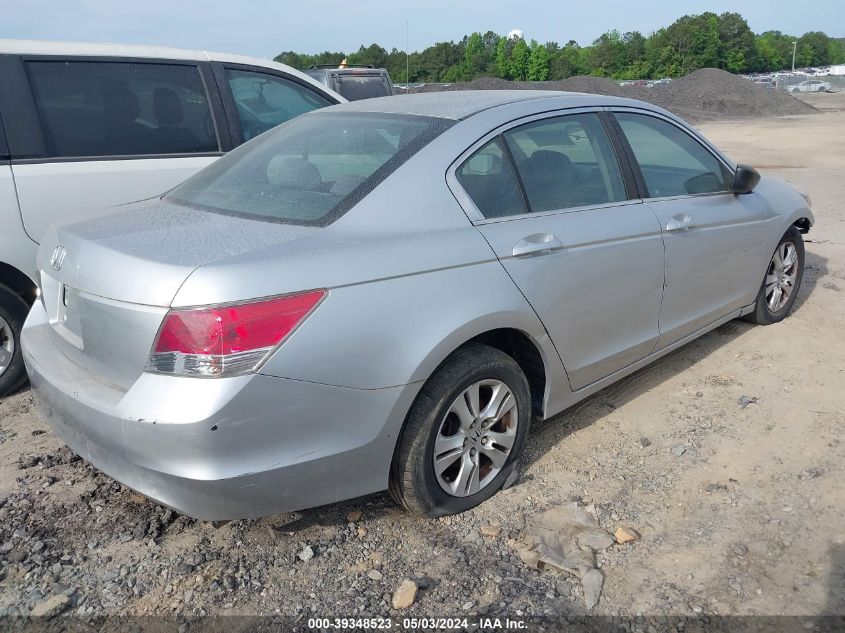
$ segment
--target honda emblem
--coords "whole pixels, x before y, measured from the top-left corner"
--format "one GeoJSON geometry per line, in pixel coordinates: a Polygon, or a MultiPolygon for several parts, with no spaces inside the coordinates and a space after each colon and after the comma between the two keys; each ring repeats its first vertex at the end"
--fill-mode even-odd
{"type": "Polygon", "coordinates": [[[55,249],[50,260],[50,264],[52,268],[56,271],[61,270],[64,260],[66,256],[66,250],[64,246],[58,245],[55,249]]]}

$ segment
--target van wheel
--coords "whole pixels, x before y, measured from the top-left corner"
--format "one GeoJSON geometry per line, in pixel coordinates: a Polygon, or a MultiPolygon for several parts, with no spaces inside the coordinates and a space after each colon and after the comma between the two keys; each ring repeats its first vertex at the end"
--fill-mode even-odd
{"type": "Polygon", "coordinates": [[[531,412],[531,399],[528,381],[517,363],[508,355],[487,345],[472,344],[458,350],[442,364],[423,387],[410,411],[398,443],[391,470],[390,491],[395,500],[412,512],[432,517],[460,513],[478,505],[492,496],[500,489],[523,450],[528,434],[531,412]]]}
{"type": "Polygon", "coordinates": [[[782,237],[768,265],[764,279],[759,290],[754,310],[744,318],[747,320],[762,325],[772,324],[782,320],[788,315],[796,299],[803,276],[805,253],[803,238],[798,228],[793,226],[782,237]]]}
{"type": "Polygon", "coordinates": [[[0,397],[4,397],[18,391],[25,383],[27,379],[20,344],[20,334],[29,309],[28,305],[20,296],[4,285],[0,285],[0,397]]]}

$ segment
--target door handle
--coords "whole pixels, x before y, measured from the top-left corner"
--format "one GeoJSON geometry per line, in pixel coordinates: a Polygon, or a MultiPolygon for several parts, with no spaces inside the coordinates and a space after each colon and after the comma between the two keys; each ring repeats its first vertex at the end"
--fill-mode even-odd
{"type": "Polygon", "coordinates": [[[695,227],[694,219],[689,214],[677,214],[666,224],[665,231],[668,232],[678,232],[687,230],[695,227]]]}
{"type": "Polygon", "coordinates": [[[514,257],[544,254],[552,252],[563,248],[563,243],[551,233],[537,233],[525,237],[519,240],[513,247],[512,253],[514,257]]]}

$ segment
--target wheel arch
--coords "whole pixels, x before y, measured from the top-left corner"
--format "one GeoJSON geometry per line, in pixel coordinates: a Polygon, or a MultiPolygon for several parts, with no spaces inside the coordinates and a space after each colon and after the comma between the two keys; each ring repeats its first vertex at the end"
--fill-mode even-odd
{"type": "Polygon", "coordinates": [[[0,262],[0,284],[4,285],[20,296],[30,305],[34,302],[37,295],[37,288],[35,283],[27,275],[11,265],[4,262],[0,262]]]}
{"type": "Polygon", "coordinates": [[[532,402],[532,415],[535,420],[544,418],[547,377],[546,365],[539,348],[533,340],[525,333],[520,330],[512,328],[498,328],[478,335],[467,341],[461,347],[477,343],[481,343],[502,351],[513,359],[520,367],[528,380],[532,402]]]}
{"type": "Polygon", "coordinates": [[[554,388],[568,387],[564,369],[556,351],[538,318],[535,323],[526,315],[519,313],[510,313],[509,318],[499,319],[492,315],[458,329],[436,346],[420,364],[415,373],[417,380],[428,380],[457,350],[474,343],[483,343],[504,352],[514,359],[525,374],[531,390],[533,416],[537,419],[545,419],[550,394],[554,388]]]}

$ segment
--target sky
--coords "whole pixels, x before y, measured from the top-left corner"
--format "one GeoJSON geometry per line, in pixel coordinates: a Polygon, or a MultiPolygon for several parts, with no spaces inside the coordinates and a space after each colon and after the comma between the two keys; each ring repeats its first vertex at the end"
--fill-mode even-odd
{"type": "Polygon", "coordinates": [[[845,37],[845,0],[735,0],[731,1],[665,0],[475,0],[384,0],[287,2],[283,0],[43,0],[0,0],[0,38],[54,40],[159,45],[242,54],[270,59],[283,50],[311,53],[327,50],[348,52],[375,42],[387,48],[406,49],[406,23],[410,50],[420,50],[438,41],[458,40],[472,31],[506,33],[512,29],[524,30],[525,38],[564,43],[572,39],[586,45],[608,30],[651,32],[688,13],[736,11],[744,15],[753,31],[779,30],[796,35],[817,29],[837,37],[845,37]]]}

